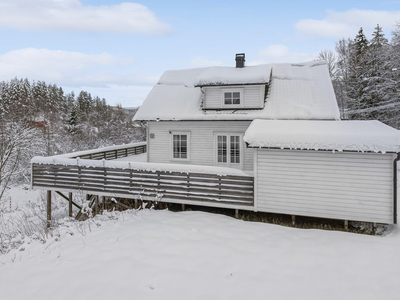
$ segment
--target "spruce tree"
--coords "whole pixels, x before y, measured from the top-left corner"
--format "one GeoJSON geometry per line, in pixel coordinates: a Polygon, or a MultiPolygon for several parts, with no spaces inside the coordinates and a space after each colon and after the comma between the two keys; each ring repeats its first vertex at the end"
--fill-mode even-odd
{"type": "Polygon", "coordinates": [[[366,59],[366,54],[368,47],[368,41],[364,34],[363,30],[361,27],[353,42],[350,48],[350,52],[348,72],[349,74],[347,86],[348,95],[350,99],[349,104],[349,108],[352,110],[356,110],[366,108],[365,103],[362,102],[362,99],[365,89],[367,83],[364,81],[367,68],[366,59]]]}
{"type": "MultiPolygon", "coordinates": [[[[361,100],[364,107],[374,107],[385,104],[385,102],[390,101],[389,92],[391,83],[387,75],[388,69],[388,64],[385,62],[389,59],[388,54],[388,41],[383,34],[382,29],[378,24],[372,35],[373,37],[370,42],[370,44],[366,52],[365,59],[367,68],[364,74],[364,81],[366,84],[361,100]]],[[[375,113],[369,118],[376,118],[375,113]]]]}

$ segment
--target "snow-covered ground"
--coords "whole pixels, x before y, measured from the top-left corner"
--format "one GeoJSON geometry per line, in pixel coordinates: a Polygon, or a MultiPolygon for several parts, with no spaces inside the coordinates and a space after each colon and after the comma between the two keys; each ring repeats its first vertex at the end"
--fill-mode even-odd
{"type": "Polygon", "coordinates": [[[44,244],[34,240],[25,239],[25,243],[17,250],[0,256],[0,300],[31,299],[210,299],[400,299],[400,235],[396,226],[392,226],[390,234],[383,236],[373,236],[333,231],[298,229],[269,224],[243,221],[221,215],[193,211],[179,212],[143,210],[109,213],[84,222],[65,221],[59,230],[59,235],[53,236],[44,244]]]}
{"type": "Polygon", "coordinates": [[[30,189],[30,185],[26,184],[24,185],[13,185],[8,189],[7,190],[7,200],[5,204],[6,206],[6,210],[16,210],[16,209],[24,207],[27,202],[30,201],[37,201],[37,200],[40,196],[42,192],[41,190],[32,190],[30,189]]]}

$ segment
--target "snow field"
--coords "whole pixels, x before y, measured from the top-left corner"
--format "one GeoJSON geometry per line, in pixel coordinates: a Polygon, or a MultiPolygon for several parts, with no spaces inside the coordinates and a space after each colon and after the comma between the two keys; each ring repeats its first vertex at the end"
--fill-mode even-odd
{"type": "Polygon", "coordinates": [[[298,229],[262,223],[247,222],[220,215],[189,211],[176,213],[165,210],[161,211],[148,210],[136,211],[114,212],[83,222],[73,222],[65,220],[59,229],[59,236],[54,236],[44,244],[35,241],[27,242],[19,248],[25,251],[14,251],[0,257],[0,287],[2,300],[17,299],[219,299],[398,299],[400,272],[400,235],[396,227],[392,227],[392,233],[384,237],[361,235],[342,232],[298,229]]]}

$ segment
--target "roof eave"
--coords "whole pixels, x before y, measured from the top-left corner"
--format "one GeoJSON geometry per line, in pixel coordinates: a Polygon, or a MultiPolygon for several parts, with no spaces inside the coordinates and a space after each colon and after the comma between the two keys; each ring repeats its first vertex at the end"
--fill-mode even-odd
{"type": "Polygon", "coordinates": [[[238,86],[255,85],[266,85],[269,83],[267,82],[259,82],[257,83],[235,83],[223,84],[219,83],[211,84],[200,84],[193,86],[196,87],[214,87],[218,86],[222,87],[227,86],[238,86]]]}

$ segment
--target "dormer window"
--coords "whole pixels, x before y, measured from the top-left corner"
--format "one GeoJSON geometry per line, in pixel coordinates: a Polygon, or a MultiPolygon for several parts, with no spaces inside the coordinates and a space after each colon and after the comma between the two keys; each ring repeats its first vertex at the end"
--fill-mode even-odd
{"type": "Polygon", "coordinates": [[[240,103],[240,92],[225,92],[224,95],[224,104],[227,105],[234,104],[239,105],[240,103]]]}
{"type": "Polygon", "coordinates": [[[221,90],[222,102],[222,107],[229,108],[238,108],[243,107],[243,89],[239,89],[235,88],[236,89],[223,89],[221,90]]]}

